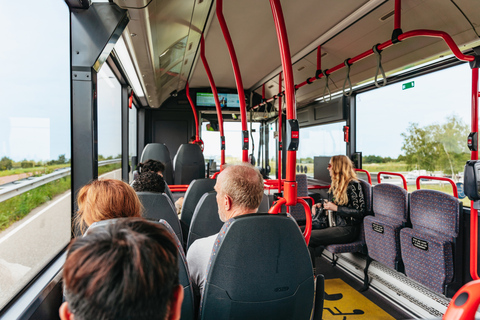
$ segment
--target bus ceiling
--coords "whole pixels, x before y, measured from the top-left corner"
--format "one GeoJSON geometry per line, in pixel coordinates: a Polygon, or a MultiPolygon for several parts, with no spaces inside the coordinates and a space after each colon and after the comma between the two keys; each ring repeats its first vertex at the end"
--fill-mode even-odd
{"type": "MultiPolygon", "coordinates": [[[[208,87],[209,83],[205,70],[199,60],[199,45],[202,31],[205,37],[205,53],[211,65],[211,71],[217,84],[221,87],[235,89],[236,85],[228,50],[218,20],[215,16],[215,3],[210,0],[185,1],[165,0],[113,0],[117,5],[128,10],[131,20],[122,36],[132,57],[149,106],[157,109],[169,97],[171,92],[184,90],[187,79],[191,88],[208,87]]],[[[288,33],[295,34],[290,41],[295,84],[315,75],[317,64],[317,47],[322,46],[322,67],[328,69],[341,63],[348,58],[370,49],[376,44],[390,39],[395,23],[394,7],[395,1],[374,0],[366,1],[351,0],[335,1],[304,0],[304,1],[283,1],[282,5],[288,33]]],[[[281,70],[281,64],[274,24],[268,1],[245,0],[241,1],[223,1],[223,11],[236,52],[243,80],[244,89],[261,95],[264,82],[268,98],[278,93],[278,75],[281,70]]],[[[462,51],[478,45],[479,38],[473,26],[480,26],[480,2],[464,0],[446,1],[426,0],[422,1],[402,0],[401,5],[401,26],[404,31],[419,29],[439,30],[448,33],[462,51]]],[[[440,38],[415,38],[398,44],[383,53],[382,62],[387,75],[452,53],[440,38]]],[[[373,56],[354,63],[350,71],[350,80],[354,86],[373,79],[377,63],[373,56]]],[[[296,93],[297,106],[305,105],[322,96],[324,86],[323,82],[299,88],[296,93]]],[[[330,76],[332,93],[341,90],[347,72],[341,71],[330,76]]]]}

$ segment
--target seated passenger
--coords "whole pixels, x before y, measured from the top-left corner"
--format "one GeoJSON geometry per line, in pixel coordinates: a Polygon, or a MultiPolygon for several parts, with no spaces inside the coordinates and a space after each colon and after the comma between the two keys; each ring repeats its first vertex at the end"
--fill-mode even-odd
{"type": "Polygon", "coordinates": [[[142,219],[122,219],[114,224],[92,230],[84,237],[77,238],[69,245],[68,252],[63,271],[63,277],[65,302],[61,306],[59,312],[61,320],[128,319],[148,320],[153,319],[180,319],[181,306],[183,299],[183,287],[179,284],[177,256],[178,249],[168,231],[161,226],[142,219]]]}
{"type": "Polygon", "coordinates": [[[323,206],[323,212],[320,213],[328,216],[328,211],[331,210],[333,214],[330,227],[322,229],[312,230],[309,246],[315,248],[321,246],[332,244],[340,244],[352,242],[359,236],[360,228],[365,212],[365,202],[363,192],[361,185],[358,181],[352,162],[348,157],[342,155],[332,156],[328,165],[328,169],[332,180],[329,192],[329,199],[333,200],[315,204],[312,208],[312,213],[323,206]]]}
{"type": "Polygon", "coordinates": [[[162,176],[153,171],[144,172],[140,173],[136,180],[134,180],[132,185],[133,189],[137,192],[152,192],[165,193],[165,182],[162,176]]]}
{"type": "Polygon", "coordinates": [[[77,196],[78,211],[75,220],[83,233],[92,223],[115,218],[128,217],[141,217],[142,213],[142,206],[138,197],[133,188],[124,182],[119,180],[111,179],[104,179],[100,180],[95,180],[81,188],[77,196]]]}
{"type": "MultiPolygon", "coordinates": [[[[257,169],[247,163],[243,163],[239,165],[228,166],[219,174],[214,188],[217,193],[216,199],[218,206],[218,213],[221,221],[225,222],[234,217],[251,213],[256,213],[263,198],[264,188],[263,178],[257,169]]],[[[186,259],[196,294],[200,294],[204,287],[207,268],[210,256],[218,233],[208,237],[196,240],[188,250],[186,259]]]]}
{"type": "Polygon", "coordinates": [[[165,170],[165,165],[161,162],[156,160],[150,159],[138,164],[138,170],[139,174],[149,172],[154,172],[158,174],[163,177],[163,173],[165,170]]]}

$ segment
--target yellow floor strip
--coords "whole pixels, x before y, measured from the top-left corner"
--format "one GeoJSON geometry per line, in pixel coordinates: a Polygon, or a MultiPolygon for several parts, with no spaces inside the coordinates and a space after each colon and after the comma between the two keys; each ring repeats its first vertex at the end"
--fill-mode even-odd
{"type": "Polygon", "coordinates": [[[323,315],[323,320],[345,320],[366,319],[373,320],[377,319],[381,320],[394,319],[394,318],[350,286],[340,279],[329,279],[325,281],[325,297],[323,315]]]}

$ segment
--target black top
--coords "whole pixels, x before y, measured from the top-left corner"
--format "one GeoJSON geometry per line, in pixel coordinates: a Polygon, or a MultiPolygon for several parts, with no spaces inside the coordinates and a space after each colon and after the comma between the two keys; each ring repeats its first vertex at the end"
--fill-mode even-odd
{"type": "MultiPolygon", "coordinates": [[[[354,225],[358,225],[362,222],[365,212],[365,203],[364,196],[361,184],[357,181],[351,180],[347,187],[347,193],[348,201],[347,205],[341,206],[339,204],[336,214],[336,225],[339,226],[354,225]]],[[[335,199],[333,202],[336,203],[335,199]]]]}

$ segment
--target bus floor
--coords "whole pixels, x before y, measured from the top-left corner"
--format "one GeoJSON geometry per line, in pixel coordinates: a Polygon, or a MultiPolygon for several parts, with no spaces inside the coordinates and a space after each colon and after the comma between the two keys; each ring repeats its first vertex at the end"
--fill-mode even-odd
{"type": "Polygon", "coordinates": [[[338,265],[333,266],[330,260],[323,255],[316,258],[316,274],[322,274],[325,278],[325,295],[323,315],[323,320],[334,319],[345,320],[366,319],[370,320],[377,319],[412,319],[412,316],[401,309],[385,298],[379,293],[372,289],[361,292],[357,291],[364,285],[362,281],[348,272],[338,265]]]}

